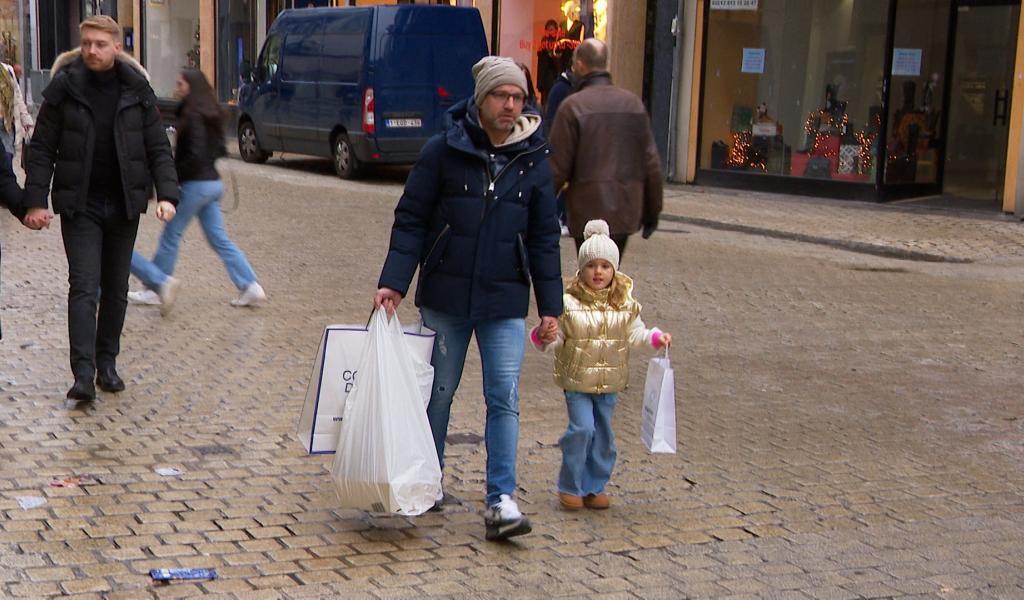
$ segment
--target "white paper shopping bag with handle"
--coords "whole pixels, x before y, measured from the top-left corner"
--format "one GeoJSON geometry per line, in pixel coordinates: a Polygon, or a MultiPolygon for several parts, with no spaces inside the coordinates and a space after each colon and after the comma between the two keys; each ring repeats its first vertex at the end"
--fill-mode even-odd
{"type": "Polygon", "coordinates": [[[666,349],[664,357],[655,357],[650,360],[645,381],[641,427],[641,437],[646,447],[653,453],[675,453],[677,448],[676,431],[674,381],[674,373],[666,349]]]}
{"type": "MultiPolygon", "coordinates": [[[[307,390],[302,412],[298,423],[297,434],[308,454],[333,454],[337,447],[346,400],[356,382],[359,365],[368,336],[367,325],[331,325],[326,327],[321,340],[307,390]]],[[[402,328],[413,355],[413,359],[424,408],[429,401],[433,379],[433,370],[430,364],[435,333],[418,323],[402,328]]]]}

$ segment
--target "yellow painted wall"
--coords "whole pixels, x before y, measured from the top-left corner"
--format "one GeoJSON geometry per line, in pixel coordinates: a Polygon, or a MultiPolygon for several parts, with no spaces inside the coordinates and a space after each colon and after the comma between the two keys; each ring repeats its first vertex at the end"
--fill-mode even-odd
{"type": "Polygon", "coordinates": [[[1003,201],[1003,211],[1024,217],[1024,138],[1022,125],[1024,125],[1024,14],[1022,14],[1018,24],[1018,34],[1012,95],[1012,102],[1009,131],[1003,201]]]}
{"type": "Polygon", "coordinates": [[[642,92],[644,64],[644,45],[646,10],[645,3],[634,0],[614,0],[609,2],[608,25],[609,68],[614,83],[640,96],[642,92]]]}

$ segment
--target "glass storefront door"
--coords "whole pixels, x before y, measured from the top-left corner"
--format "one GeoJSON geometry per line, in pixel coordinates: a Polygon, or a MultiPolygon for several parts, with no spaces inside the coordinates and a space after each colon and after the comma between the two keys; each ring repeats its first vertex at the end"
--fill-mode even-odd
{"type": "Polygon", "coordinates": [[[172,98],[177,78],[184,68],[199,69],[200,63],[199,0],[176,0],[172,2],[144,4],[143,14],[145,35],[143,62],[150,75],[152,87],[159,98],[172,98]]]}
{"type": "Polygon", "coordinates": [[[1018,20],[1020,15],[1020,3],[969,2],[962,0],[956,14],[955,53],[950,98],[949,135],[944,174],[944,193],[978,202],[979,207],[991,205],[993,209],[1001,208],[1003,191],[1018,20]]]}

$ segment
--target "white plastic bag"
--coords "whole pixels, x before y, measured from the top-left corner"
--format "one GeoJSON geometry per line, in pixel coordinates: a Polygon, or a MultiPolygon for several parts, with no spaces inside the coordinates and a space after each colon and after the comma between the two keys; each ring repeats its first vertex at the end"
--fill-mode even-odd
{"type": "MultiPolygon", "coordinates": [[[[325,328],[314,364],[296,434],[309,454],[333,454],[337,447],[346,400],[357,379],[358,369],[369,334],[367,325],[330,325],[325,328]]],[[[429,401],[433,380],[433,370],[430,364],[435,333],[418,323],[402,328],[408,343],[413,352],[424,408],[429,401]]]]}
{"type": "Polygon", "coordinates": [[[641,437],[646,447],[653,453],[675,453],[677,447],[674,384],[674,373],[666,349],[664,358],[652,358],[649,363],[644,390],[642,419],[641,424],[641,437]]]}
{"type": "Polygon", "coordinates": [[[372,317],[359,369],[359,377],[346,402],[336,454],[331,471],[342,507],[417,516],[432,507],[441,490],[441,471],[417,380],[417,367],[396,315],[389,321],[382,307],[372,317]]]}

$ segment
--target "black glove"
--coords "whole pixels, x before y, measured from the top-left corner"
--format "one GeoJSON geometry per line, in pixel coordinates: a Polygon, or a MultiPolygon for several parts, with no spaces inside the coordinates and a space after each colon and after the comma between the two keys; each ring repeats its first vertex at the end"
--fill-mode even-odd
{"type": "Polygon", "coordinates": [[[652,221],[654,222],[647,223],[643,225],[642,232],[642,239],[649,239],[653,234],[657,228],[658,224],[657,220],[652,221]]]}

